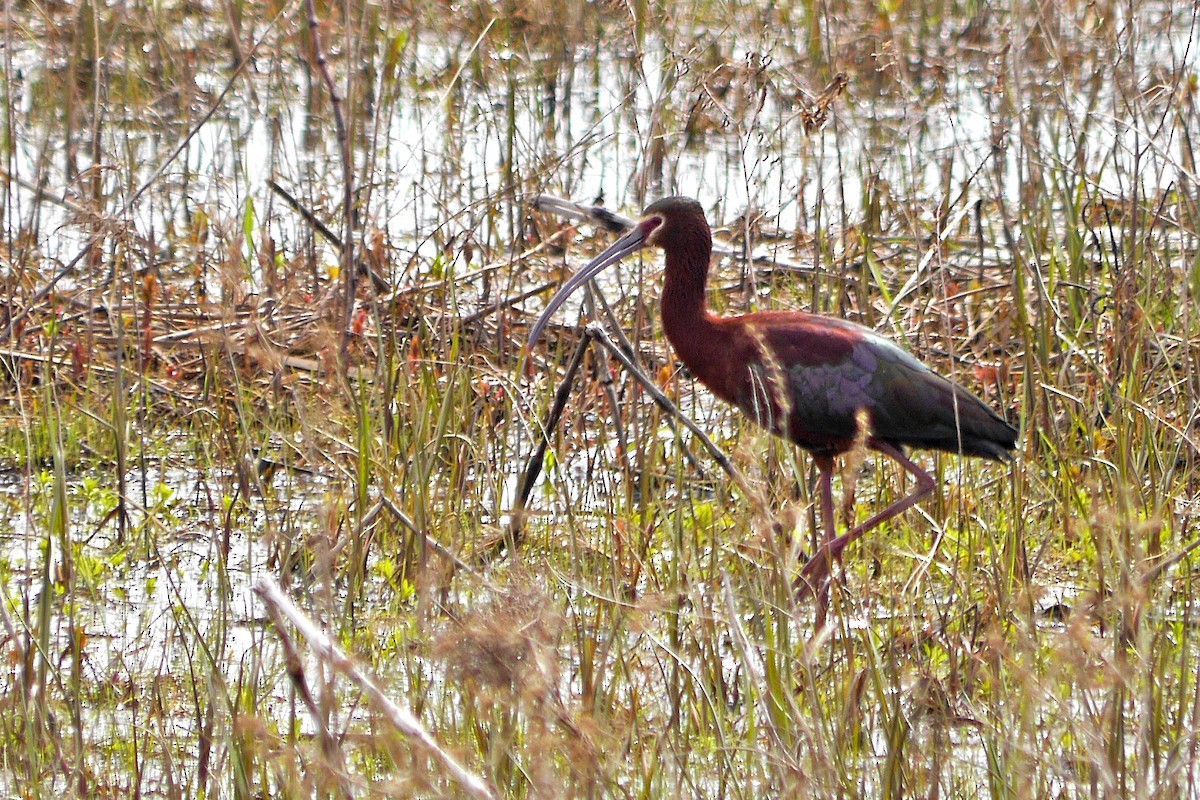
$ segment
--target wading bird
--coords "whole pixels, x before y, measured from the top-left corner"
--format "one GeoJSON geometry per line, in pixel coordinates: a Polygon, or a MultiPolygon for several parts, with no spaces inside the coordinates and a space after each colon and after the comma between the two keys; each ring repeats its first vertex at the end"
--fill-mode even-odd
{"type": "Polygon", "coordinates": [[[704,305],[712,245],[711,232],[700,203],[687,197],[669,197],[649,205],[635,226],[561,286],[531,330],[528,347],[533,347],[551,316],[571,293],[609,266],[643,247],[658,246],[665,252],[665,277],[661,300],[662,326],[678,357],[700,382],[762,427],[810,452],[818,468],[824,542],[802,570],[803,587],[813,590],[824,583],[833,560],[840,557],[845,547],[873,528],[907,510],[930,493],[936,485],[932,476],[904,454],[906,446],[1007,461],[1019,432],[973,394],[931,370],[899,346],[868,328],[843,320],[799,312],[769,311],[724,318],[710,314],[704,305]],[[832,492],[833,459],[854,447],[857,441],[892,458],[917,480],[914,491],[837,537],[832,492]]]}

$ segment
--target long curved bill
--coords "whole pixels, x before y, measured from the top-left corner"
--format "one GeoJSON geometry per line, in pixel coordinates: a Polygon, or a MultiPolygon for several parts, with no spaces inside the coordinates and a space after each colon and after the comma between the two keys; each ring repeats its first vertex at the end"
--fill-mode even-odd
{"type": "Polygon", "coordinates": [[[646,241],[649,235],[659,224],[659,220],[652,218],[638,224],[566,281],[557,293],[552,297],[542,314],[533,325],[526,346],[530,351],[543,331],[550,318],[571,294],[606,268],[632,253],[646,246],[646,241]]]}

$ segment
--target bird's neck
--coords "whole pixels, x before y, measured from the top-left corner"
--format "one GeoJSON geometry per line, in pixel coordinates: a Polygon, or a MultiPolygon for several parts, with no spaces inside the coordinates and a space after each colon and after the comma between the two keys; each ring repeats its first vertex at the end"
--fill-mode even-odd
{"type": "Polygon", "coordinates": [[[661,311],[664,331],[681,359],[691,367],[692,354],[704,339],[713,322],[705,307],[705,296],[711,244],[705,243],[692,250],[676,247],[667,252],[664,285],[661,301],[661,311]]]}

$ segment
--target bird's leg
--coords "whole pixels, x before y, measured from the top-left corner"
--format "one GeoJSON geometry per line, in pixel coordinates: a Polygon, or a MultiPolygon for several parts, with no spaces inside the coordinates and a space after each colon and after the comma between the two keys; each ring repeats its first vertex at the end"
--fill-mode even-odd
{"type": "Polygon", "coordinates": [[[821,495],[821,508],[822,522],[824,529],[824,537],[821,550],[836,538],[836,523],[834,515],[833,490],[832,486],[833,464],[833,458],[825,455],[815,458],[820,474],[819,480],[821,495]]]}
{"type": "Polygon", "coordinates": [[[796,583],[798,592],[812,591],[824,583],[835,559],[839,559],[845,547],[860,538],[868,531],[907,510],[931,493],[936,486],[934,478],[897,448],[882,442],[873,442],[872,447],[896,460],[906,471],[913,475],[917,482],[917,486],[912,493],[877,513],[861,524],[839,537],[830,539],[819,549],[804,567],[796,583]]]}
{"type": "MultiPolygon", "coordinates": [[[[825,535],[822,545],[817,554],[827,549],[836,538],[836,521],[834,509],[832,479],[834,466],[832,457],[823,457],[817,462],[821,468],[822,512],[825,535]]],[[[829,580],[824,580],[820,589],[817,594],[817,612],[816,623],[817,629],[824,629],[829,605],[830,585],[829,580]]],[[[832,565],[826,564],[826,573],[832,565]]]]}
{"type": "MultiPolygon", "coordinates": [[[[827,552],[829,547],[836,539],[836,521],[834,513],[834,506],[832,480],[834,468],[834,458],[825,454],[813,457],[819,472],[818,482],[820,495],[821,517],[824,534],[820,544],[814,552],[818,555],[827,552]]],[[[823,627],[828,606],[829,590],[828,582],[824,580],[832,564],[827,564],[823,574],[812,579],[803,572],[792,585],[799,597],[811,592],[817,597],[817,628],[823,627]],[[818,580],[821,584],[818,592],[818,580]]],[[[813,562],[811,558],[805,567],[806,571],[813,562]]]]}

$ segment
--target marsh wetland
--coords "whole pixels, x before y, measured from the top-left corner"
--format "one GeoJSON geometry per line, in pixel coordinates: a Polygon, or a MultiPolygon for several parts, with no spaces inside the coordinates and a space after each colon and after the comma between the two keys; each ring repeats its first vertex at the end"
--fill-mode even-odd
{"type": "MultiPolygon", "coordinates": [[[[1163,797],[1200,798],[1200,435],[1200,141],[1200,7],[1194,2],[669,2],[146,2],[6,4],[0,178],[0,592],[0,794],[15,797],[1163,797]],[[713,260],[708,302],[718,314],[797,308],[852,320],[882,333],[975,392],[1022,429],[1012,465],[918,452],[938,483],[932,497],[851,547],[833,585],[826,628],[791,585],[819,538],[813,460],[717,401],[675,361],[657,314],[663,260],[654,250],[620,265],[560,312],[531,353],[524,344],[553,287],[612,241],[600,224],[574,223],[533,207],[543,193],[636,215],[651,200],[678,193],[699,199],[726,253],[713,260]],[[544,425],[586,322],[627,337],[644,373],[729,457],[739,481],[602,346],[589,348],[558,425],[544,425]],[[268,577],[353,661],[336,665],[263,602],[268,577]],[[352,673],[371,677],[430,737],[411,736],[352,673]],[[539,478],[522,509],[521,480],[544,434],[539,478]]],[[[842,526],[904,495],[903,471],[872,453],[844,458],[836,487],[842,526]]]]}

